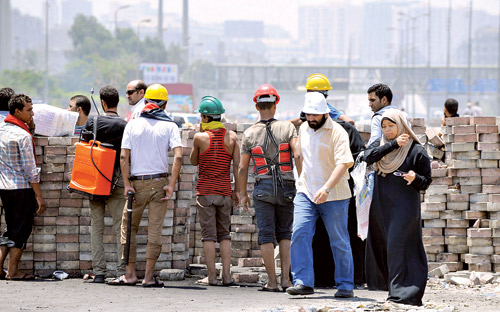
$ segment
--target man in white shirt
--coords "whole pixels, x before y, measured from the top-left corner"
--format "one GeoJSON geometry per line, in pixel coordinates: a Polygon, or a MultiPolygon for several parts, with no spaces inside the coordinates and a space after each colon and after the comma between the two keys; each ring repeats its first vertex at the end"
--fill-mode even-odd
{"type": "MultiPolygon", "coordinates": [[[[145,275],[142,283],[142,287],[163,287],[163,283],[153,276],[155,265],[161,251],[162,243],[161,235],[167,207],[167,200],[171,199],[180,172],[182,161],[182,145],[178,127],[164,112],[169,97],[166,88],[158,84],[154,84],[147,89],[145,94],[146,104],[139,117],[130,121],[125,128],[122,141],[120,161],[124,184],[125,197],[129,191],[134,192],[134,200],[132,206],[132,222],[129,257],[125,274],[109,283],[113,285],[135,285],[138,281],[135,265],[136,261],[136,235],[144,209],[148,205],[148,234],[146,250],[146,264],[145,275]],[[169,179],[167,177],[169,170],[167,154],[169,150],[173,150],[174,159],[169,179]]],[[[122,231],[121,242],[125,249],[128,217],[125,205],[121,227],[122,231]]]]}
{"type": "Polygon", "coordinates": [[[141,113],[144,108],[145,104],[144,96],[147,88],[147,85],[141,80],[134,80],[128,83],[126,93],[126,97],[129,101],[129,105],[131,105],[132,115],[130,119],[134,119],[139,117],[141,113]]]}
{"type": "Polygon", "coordinates": [[[368,146],[377,139],[382,137],[381,120],[384,112],[390,109],[398,109],[390,104],[391,103],[393,96],[391,89],[387,85],[379,83],[372,86],[367,90],[368,96],[369,105],[372,110],[374,114],[371,120],[371,135],[367,145],[368,146]]]}
{"type": "Polygon", "coordinates": [[[294,286],[287,289],[287,293],[291,295],[308,295],[314,293],[314,276],[312,246],[312,241],[315,230],[316,220],[321,216],[329,236],[331,248],[335,263],[335,280],[338,290],[334,297],[343,298],[353,297],[353,261],[347,225],[349,200],[352,195],[348,184],[349,174],[346,170],[353,165],[353,158],[350,150],[348,133],[337,123],[332,121],[329,115],[330,110],[323,95],[317,92],[306,93],[304,106],[302,111],[306,114],[307,122],[301,125],[296,150],[302,162],[302,166],[297,166],[299,177],[297,189],[297,194],[294,199],[294,210],[293,231],[291,243],[291,269],[294,281],[294,286]]]}

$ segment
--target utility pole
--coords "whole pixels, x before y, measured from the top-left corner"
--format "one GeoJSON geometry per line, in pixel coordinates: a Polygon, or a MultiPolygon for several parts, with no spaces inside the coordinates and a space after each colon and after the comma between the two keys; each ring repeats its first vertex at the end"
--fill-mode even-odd
{"type": "Polygon", "coordinates": [[[446,94],[445,98],[447,99],[449,96],[449,78],[450,72],[449,74],[450,68],[450,61],[451,41],[451,29],[452,9],[452,0],[449,0],[448,17],[448,22],[447,29],[448,27],[447,36],[447,48],[446,69],[446,94]]]}
{"type": "Polygon", "coordinates": [[[468,41],[468,58],[467,79],[467,101],[470,102],[471,100],[471,69],[472,39],[472,13],[473,15],[472,8],[473,10],[472,4],[472,0],[470,0],[469,5],[469,31],[468,36],[469,34],[468,41]]]}
{"type": "Polygon", "coordinates": [[[182,26],[182,48],[184,51],[186,66],[189,66],[189,23],[188,4],[188,0],[183,0],[183,5],[182,26]]]}
{"type": "Polygon", "coordinates": [[[496,105],[493,106],[496,107],[495,112],[494,112],[496,116],[500,116],[500,109],[499,105],[500,101],[500,3],[499,5],[499,21],[498,44],[498,58],[497,71],[498,69],[497,78],[497,100],[496,105]]]}
{"type": "Polygon", "coordinates": [[[48,0],[46,0],[45,3],[45,63],[44,84],[44,91],[43,98],[45,103],[47,104],[49,103],[48,99],[49,89],[49,80],[48,76],[49,66],[49,16],[49,5],[48,0]]]}
{"type": "Polygon", "coordinates": [[[163,41],[163,0],[159,0],[158,20],[158,38],[162,43],[163,41]]]}
{"type": "MultiPolygon", "coordinates": [[[[428,54],[427,61],[427,73],[428,79],[431,79],[431,27],[431,0],[428,0],[428,32],[427,36],[428,42],[428,47],[427,56],[428,54]]],[[[431,102],[430,95],[430,90],[426,90],[427,92],[427,120],[430,120],[430,116],[431,105],[430,100],[431,102]]]]}

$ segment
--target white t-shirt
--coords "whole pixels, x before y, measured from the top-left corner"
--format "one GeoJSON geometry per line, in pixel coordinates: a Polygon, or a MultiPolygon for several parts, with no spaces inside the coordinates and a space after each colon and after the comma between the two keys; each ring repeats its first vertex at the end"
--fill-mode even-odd
{"type": "Polygon", "coordinates": [[[139,118],[140,115],[145,106],[145,100],[143,97],[140,101],[135,104],[132,108],[132,114],[131,119],[134,119],[139,118]]]}
{"type": "Polygon", "coordinates": [[[141,117],[133,119],[126,125],[123,136],[121,149],[131,149],[131,175],[135,176],[155,174],[168,173],[168,162],[167,155],[169,150],[173,150],[176,147],[182,147],[182,144],[178,127],[174,122],[170,122],[147,118],[141,117]]]}

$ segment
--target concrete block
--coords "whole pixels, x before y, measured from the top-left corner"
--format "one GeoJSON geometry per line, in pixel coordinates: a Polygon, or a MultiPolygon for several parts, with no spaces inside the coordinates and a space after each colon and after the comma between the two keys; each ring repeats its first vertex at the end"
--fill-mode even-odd
{"type": "Polygon", "coordinates": [[[486,133],[499,133],[497,125],[477,125],[476,128],[475,132],[479,134],[486,133]]]}
{"type": "Polygon", "coordinates": [[[242,258],[238,259],[238,266],[241,267],[259,267],[263,266],[263,262],[262,258],[258,257],[259,258],[242,258]]]}
{"type": "Polygon", "coordinates": [[[479,142],[490,143],[500,143],[500,135],[497,133],[492,133],[486,134],[486,133],[484,134],[479,134],[479,142]]]}
{"type": "Polygon", "coordinates": [[[475,150],[475,144],[477,143],[450,143],[451,147],[450,151],[453,152],[466,152],[475,150]]]}
{"type": "Polygon", "coordinates": [[[470,117],[455,117],[451,118],[445,118],[445,122],[446,126],[465,125],[469,125],[470,121],[470,117]]]}
{"type": "Polygon", "coordinates": [[[493,159],[500,160],[500,151],[481,151],[481,159],[493,159]]]}
{"type": "Polygon", "coordinates": [[[469,252],[474,254],[481,255],[490,255],[494,254],[494,247],[492,246],[482,246],[478,247],[474,246],[469,246],[469,252]]]}
{"type": "Polygon", "coordinates": [[[470,247],[486,247],[484,246],[492,247],[492,238],[481,238],[467,237],[467,245],[470,247]]]}
{"type": "Polygon", "coordinates": [[[477,142],[479,141],[478,134],[474,133],[471,133],[467,134],[454,134],[454,143],[470,143],[477,142]]]}
{"type": "MultiPolygon", "coordinates": [[[[234,273],[233,272],[232,277],[236,283],[257,283],[259,280],[259,273],[234,273]]],[[[240,125],[239,123],[238,128],[240,125]]]]}
{"type": "Polygon", "coordinates": [[[452,134],[472,134],[476,133],[476,126],[472,125],[455,125],[453,126],[452,127],[452,134]]]}
{"type": "Polygon", "coordinates": [[[482,238],[491,238],[492,236],[492,229],[490,228],[468,228],[467,231],[467,237],[482,238]]]}
{"type": "Polygon", "coordinates": [[[465,160],[453,159],[451,162],[451,167],[455,169],[475,169],[477,166],[477,162],[480,160],[473,160],[475,159],[469,160],[465,160]]]}
{"type": "Polygon", "coordinates": [[[160,276],[158,277],[162,280],[167,281],[179,281],[184,280],[184,276],[185,270],[181,269],[162,269],[160,272],[160,276]]]}
{"type": "Polygon", "coordinates": [[[450,272],[450,271],[447,265],[445,264],[444,264],[430,271],[429,270],[428,276],[433,277],[441,278],[446,274],[450,272]]]}

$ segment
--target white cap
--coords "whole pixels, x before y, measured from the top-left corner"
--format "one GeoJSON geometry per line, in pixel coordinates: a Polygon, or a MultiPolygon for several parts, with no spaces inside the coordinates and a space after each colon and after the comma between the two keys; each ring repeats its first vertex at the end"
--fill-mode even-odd
{"type": "Polygon", "coordinates": [[[267,102],[276,102],[276,96],[275,96],[271,94],[266,96],[264,96],[266,97],[262,96],[257,97],[257,102],[262,102],[260,103],[267,102]]]}
{"type": "Polygon", "coordinates": [[[326,99],[325,99],[324,95],[318,92],[307,92],[305,95],[305,101],[304,106],[302,110],[303,113],[308,114],[325,114],[330,112],[330,110],[327,105],[326,99]]]}

